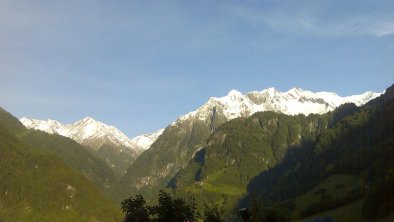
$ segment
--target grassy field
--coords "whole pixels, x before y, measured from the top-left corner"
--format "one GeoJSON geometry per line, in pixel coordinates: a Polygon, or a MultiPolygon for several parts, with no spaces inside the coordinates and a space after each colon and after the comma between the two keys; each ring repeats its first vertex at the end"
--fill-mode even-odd
{"type": "Polygon", "coordinates": [[[246,189],[226,184],[213,184],[205,182],[199,182],[184,188],[185,191],[193,193],[197,193],[201,191],[205,191],[217,193],[232,196],[237,196],[241,197],[242,196],[246,193],[246,189]]]}

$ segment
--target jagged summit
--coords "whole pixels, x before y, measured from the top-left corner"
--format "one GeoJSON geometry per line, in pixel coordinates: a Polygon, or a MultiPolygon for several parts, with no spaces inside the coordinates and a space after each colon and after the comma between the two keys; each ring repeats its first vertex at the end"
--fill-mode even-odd
{"type": "MultiPolygon", "coordinates": [[[[180,122],[186,121],[192,119],[198,119],[202,121],[209,121],[213,106],[217,108],[217,115],[222,115],[228,120],[240,117],[246,117],[260,111],[270,111],[279,112],[290,115],[303,114],[307,115],[313,113],[320,114],[328,112],[345,103],[353,103],[358,106],[362,105],[382,94],[368,91],[362,94],[342,97],[332,92],[314,92],[295,87],[286,92],[282,92],[272,87],[259,91],[255,91],[244,94],[234,89],[228,92],[227,96],[219,97],[212,97],[204,104],[196,110],[180,117],[170,125],[173,126],[180,122]]],[[[121,146],[136,150],[146,150],[163,133],[164,128],[150,134],[146,134],[130,139],[123,133],[113,126],[109,126],[90,117],[86,117],[72,124],[64,124],[54,120],[41,120],[23,118],[19,119],[26,127],[41,130],[49,133],[62,135],[73,139],[82,144],[92,146],[97,149],[104,144],[110,142],[118,146],[121,146]]]]}
{"type": "Polygon", "coordinates": [[[68,124],[64,124],[52,119],[45,120],[29,119],[24,117],[19,120],[28,128],[39,130],[52,134],[58,134],[72,139],[84,145],[87,145],[95,149],[99,149],[102,145],[110,143],[121,147],[125,147],[133,150],[140,151],[146,150],[157,138],[162,131],[155,132],[153,136],[150,134],[146,136],[142,135],[135,138],[139,139],[130,139],[123,133],[115,127],[107,125],[90,117],[86,117],[74,123],[68,124]]]}
{"type": "MultiPolygon", "coordinates": [[[[315,93],[297,88],[292,89],[286,92],[281,92],[274,88],[270,88],[261,91],[257,91],[244,94],[232,89],[228,94],[222,97],[212,97],[199,108],[180,117],[168,126],[156,142],[152,144],[149,152],[144,152],[128,169],[121,182],[136,192],[143,193],[150,193],[152,188],[156,186],[167,186],[177,173],[191,162],[191,159],[201,148],[206,146],[207,140],[210,135],[215,136],[222,141],[226,138],[226,134],[212,134],[210,128],[212,119],[217,120],[212,124],[218,129],[225,122],[238,117],[247,117],[258,111],[272,111],[279,112],[291,115],[301,113],[307,114],[312,113],[324,113],[333,110],[338,105],[349,102],[350,98],[340,97],[333,93],[315,93]],[[214,109],[215,111],[215,118],[211,118],[214,109]]],[[[351,97],[353,101],[357,101],[359,104],[364,103],[371,98],[380,95],[377,93],[368,98],[361,95],[351,97]]]]}
{"type": "Polygon", "coordinates": [[[75,124],[83,124],[88,123],[92,124],[96,123],[100,123],[102,122],[98,121],[91,117],[86,117],[74,123],[75,124]]]}
{"type": "Polygon", "coordinates": [[[204,121],[208,121],[212,107],[216,107],[219,115],[222,114],[229,120],[240,117],[245,117],[260,111],[273,111],[291,115],[301,114],[308,115],[312,113],[318,114],[322,114],[333,110],[337,107],[345,103],[353,103],[359,106],[364,104],[380,95],[382,93],[366,92],[362,94],[342,97],[332,92],[314,92],[295,87],[286,92],[282,92],[272,87],[259,91],[255,91],[244,94],[236,90],[231,90],[225,97],[211,97],[206,103],[196,110],[178,118],[172,125],[191,118],[197,118],[204,121]]]}
{"type": "Polygon", "coordinates": [[[230,91],[229,90],[228,96],[234,99],[239,98],[237,97],[242,97],[243,96],[242,93],[234,89],[230,91]]]}
{"type": "Polygon", "coordinates": [[[272,87],[270,87],[268,88],[263,90],[259,93],[263,93],[271,95],[275,95],[279,92],[276,88],[272,87]]]}

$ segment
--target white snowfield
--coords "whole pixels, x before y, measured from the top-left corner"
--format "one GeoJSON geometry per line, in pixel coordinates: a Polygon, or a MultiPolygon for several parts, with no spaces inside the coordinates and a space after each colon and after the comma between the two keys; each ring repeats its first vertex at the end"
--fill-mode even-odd
{"type": "MultiPolygon", "coordinates": [[[[302,114],[307,115],[312,113],[317,114],[322,114],[333,110],[339,106],[346,103],[353,103],[359,106],[364,104],[382,94],[380,93],[368,92],[358,95],[354,95],[345,97],[341,97],[334,93],[330,92],[316,92],[316,93],[298,88],[293,88],[286,92],[281,92],[272,87],[261,91],[255,91],[245,94],[245,95],[235,90],[231,90],[226,96],[220,98],[212,97],[203,105],[196,110],[180,117],[170,125],[174,126],[180,123],[194,119],[198,119],[204,121],[209,121],[213,106],[216,107],[218,115],[223,115],[229,120],[240,117],[246,117],[260,111],[270,111],[279,112],[290,115],[302,114]]],[[[127,147],[134,150],[138,150],[142,151],[148,149],[158,138],[163,133],[164,129],[161,129],[153,133],[146,134],[130,139],[123,133],[113,126],[109,126],[92,118],[88,117],[71,124],[65,124],[52,120],[41,120],[22,118],[20,120],[26,127],[43,131],[53,134],[58,134],[73,139],[82,144],[87,141],[99,141],[99,145],[108,141],[120,146],[127,147]]]]}
{"type": "Polygon", "coordinates": [[[144,150],[149,149],[149,148],[158,138],[164,131],[164,129],[161,129],[153,133],[144,134],[139,136],[134,137],[131,141],[139,145],[144,150]]]}

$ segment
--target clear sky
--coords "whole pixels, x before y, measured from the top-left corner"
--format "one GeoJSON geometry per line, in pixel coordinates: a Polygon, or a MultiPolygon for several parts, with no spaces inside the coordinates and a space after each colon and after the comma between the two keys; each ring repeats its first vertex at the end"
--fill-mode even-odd
{"type": "Polygon", "coordinates": [[[16,116],[43,119],[53,119],[68,123],[90,116],[107,124],[116,126],[131,137],[164,127],[179,116],[197,108],[212,96],[221,97],[233,88],[244,93],[271,87],[284,91],[297,87],[314,91],[332,91],[344,96],[361,93],[365,91],[382,91],[394,82],[394,0],[369,0],[286,1],[214,0],[184,1],[80,0],[57,1],[53,0],[0,0],[0,105],[16,116]]]}

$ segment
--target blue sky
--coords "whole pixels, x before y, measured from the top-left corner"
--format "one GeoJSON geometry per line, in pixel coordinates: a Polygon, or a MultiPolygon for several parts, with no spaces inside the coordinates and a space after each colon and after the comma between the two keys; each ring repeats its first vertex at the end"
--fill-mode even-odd
{"type": "Polygon", "coordinates": [[[333,91],[343,96],[361,93],[368,90],[382,91],[394,82],[394,0],[282,1],[203,1],[179,1],[73,0],[65,1],[43,0],[14,1],[0,0],[0,105],[18,117],[45,119],[49,118],[68,123],[88,116],[117,127],[131,137],[164,127],[179,116],[195,109],[201,105],[211,96],[221,97],[234,88],[244,93],[271,87],[286,91],[295,86],[314,91],[333,91]]]}

